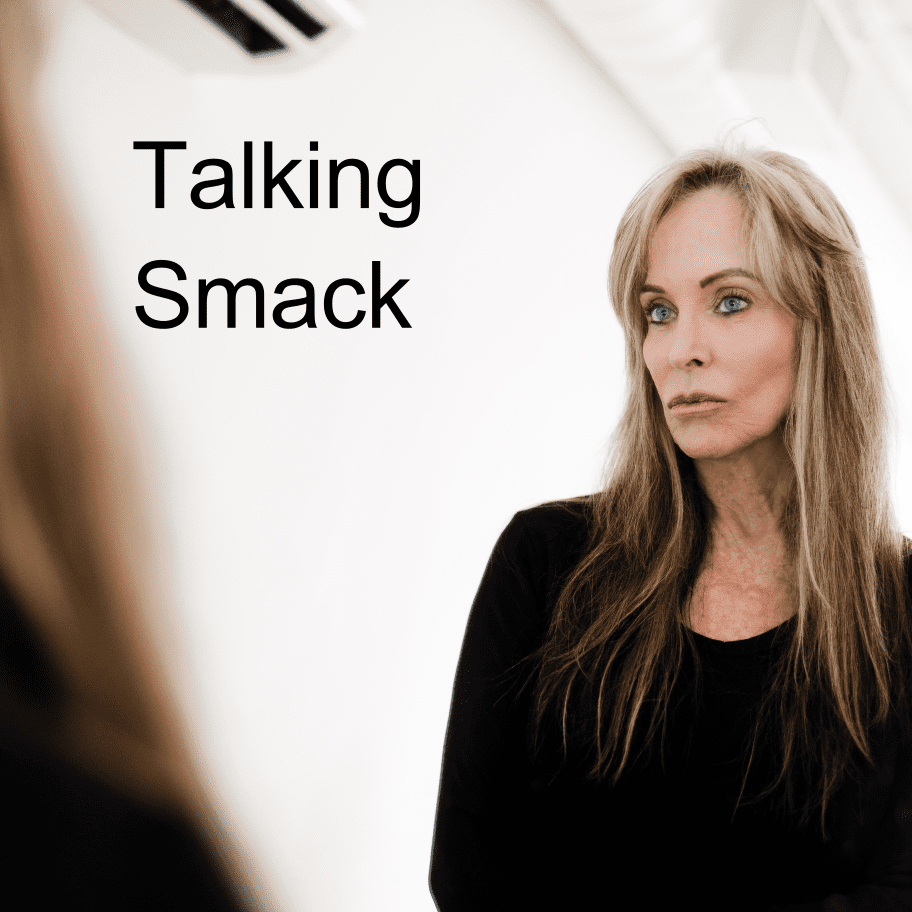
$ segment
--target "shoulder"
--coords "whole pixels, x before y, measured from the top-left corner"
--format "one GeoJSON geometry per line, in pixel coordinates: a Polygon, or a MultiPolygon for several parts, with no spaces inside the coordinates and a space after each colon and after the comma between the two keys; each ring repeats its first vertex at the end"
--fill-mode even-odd
{"type": "Polygon", "coordinates": [[[593,495],[584,495],[574,498],[543,503],[516,512],[502,533],[492,555],[492,562],[521,576],[544,596],[580,561],[588,540],[592,524],[593,495]]]}
{"type": "Polygon", "coordinates": [[[536,648],[544,632],[563,583],[582,558],[588,537],[591,496],[544,503],[517,511],[501,533],[491,554],[471,610],[464,645],[464,655],[473,656],[479,661],[491,661],[502,671],[536,648]]]}
{"type": "Polygon", "coordinates": [[[586,538],[590,531],[594,495],[584,495],[574,498],[543,503],[516,512],[505,530],[515,536],[547,543],[558,540],[586,538]]]}

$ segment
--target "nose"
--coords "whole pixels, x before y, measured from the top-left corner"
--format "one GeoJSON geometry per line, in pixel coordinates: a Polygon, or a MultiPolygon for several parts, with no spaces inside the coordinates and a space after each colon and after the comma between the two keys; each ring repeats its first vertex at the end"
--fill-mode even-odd
{"type": "Polygon", "coordinates": [[[669,363],[678,370],[687,370],[699,365],[707,364],[711,356],[708,334],[699,316],[685,315],[681,314],[675,321],[675,325],[669,328],[671,338],[668,353],[669,363]]]}

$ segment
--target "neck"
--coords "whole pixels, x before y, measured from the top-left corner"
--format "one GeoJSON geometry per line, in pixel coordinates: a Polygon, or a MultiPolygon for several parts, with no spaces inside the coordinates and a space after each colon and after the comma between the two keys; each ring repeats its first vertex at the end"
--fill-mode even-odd
{"type": "Polygon", "coordinates": [[[739,556],[741,561],[762,555],[765,561],[782,559],[784,550],[782,522],[794,473],[780,434],[776,434],[757,442],[748,449],[726,457],[696,460],[695,465],[702,488],[716,510],[712,526],[713,553],[718,555],[739,556]]]}

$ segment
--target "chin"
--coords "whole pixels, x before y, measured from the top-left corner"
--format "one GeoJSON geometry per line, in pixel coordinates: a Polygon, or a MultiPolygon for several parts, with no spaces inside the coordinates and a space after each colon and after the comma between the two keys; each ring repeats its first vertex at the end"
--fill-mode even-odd
{"type": "Polygon", "coordinates": [[[677,439],[675,441],[680,449],[689,457],[695,460],[704,459],[720,459],[728,457],[743,449],[743,447],[733,446],[727,446],[720,442],[700,441],[677,439]]]}
{"type": "Polygon", "coordinates": [[[752,447],[758,446],[763,449],[773,442],[772,438],[775,434],[775,429],[762,433],[745,434],[741,433],[732,433],[730,429],[715,429],[707,428],[701,429],[694,427],[671,432],[672,436],[678,446],[686,455],[695,460],[708,459],[726,459],[742,453],[752,447]]]}

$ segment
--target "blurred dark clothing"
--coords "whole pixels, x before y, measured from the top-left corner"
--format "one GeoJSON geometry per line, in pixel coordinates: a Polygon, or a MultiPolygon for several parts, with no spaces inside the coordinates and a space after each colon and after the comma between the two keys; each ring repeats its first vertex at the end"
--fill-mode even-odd
{"type": "MultiPolygon", "coordinates": [[[[0,857],[0,900],[4,908],[20,910],[61,910],[78,909],[162,912],[236,912],[241,906],[227,891],[226,883],[200,837],[183,821],[133,799],[51,754],[10,726],[0,725],[0,823],[3,847],[0,857]]],[[[44,650],[5,584],[0,579],[0,681],[5,695],[52,716],[63,695],[62,687],[44,650]]]]}
{"type": "MultiPolygon", "coordinates": [[[[874,736],[876,767],[843,788],[828,819],[829,842],[823,843],[818,826],[801,829],[773,806],[775,796],[733,812],[743,776],[741,762],[773,660],[786,645],[797,618],[750,639],[722,642],[694,633],[704,677],[699,699],[693,686],[695,667],[688,648],[669,710],[669,728],[664,772],[658,750],[627,768],[617,786],[585,781],[592,750],[583,739],[572,740],[564,763],[559,731],[553,723],[546,732],[543,753],[534,759],[531,749],[531,685],[516,700],[517,678],[504,674],[542,642],[562,581],[581,556],[588,532],[585,508],[580,499],[520,511],[504,530],[491,556],[469,618],[457,670],[444,751],[430,875],[431,890],[440,912],[474,912],[696,908],[704,912],[795,912],[912,910],[912,750],[892,724],[874,736]]],[[[759,745],[744,796],[751,799],[774,780],[780,759],[768,743],[759,745]]],[[[634,758],[644,742],[634,743],[634,758]]]]}

